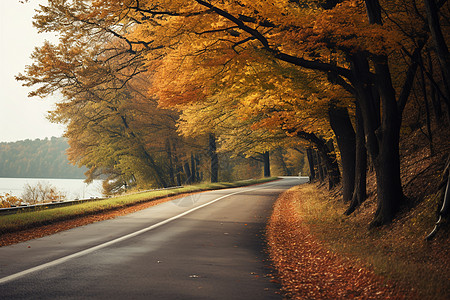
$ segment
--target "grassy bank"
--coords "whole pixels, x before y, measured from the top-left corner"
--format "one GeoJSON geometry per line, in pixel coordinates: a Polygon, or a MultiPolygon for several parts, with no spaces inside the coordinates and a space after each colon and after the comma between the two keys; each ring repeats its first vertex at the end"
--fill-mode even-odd
{"type": "Polygon", "coordinates": [[[391,281],[400,288],[416,293],[420,299],[450,299],[450,252],[448,248],[450,240],[443,230],[433,241],[424,241],[425,237],[433,227],[435,220],[433,212],[435,198],[430,197],[406,214],[402,215],[392,224],[378,228],[369,229],[367,225],[372,217],[376,206],[373,199],[368,201],[351,216],[343,216],[347,206],[325,191],[318,188],[314,185],[303,185],[294,189],[297,199],[301,199],[296,206],[299,215],[310,231],[315,236],[334,252],[356,261],[375,271],[375,273],[391,281]]]}
{"type": "Polygon", "coordinates": [[[235,182],[207,183],[182,187],[174,189],[153,191],[130,194],[101,200],[77,204],[69,206],[47,209],[44,206],[41,210],[19,213],[11,215],[0,216],[0,234],[9,233],[43,225],[51,224],[59,221],[68,220],[83,216],[95,214],[122,208],[167,197],[196,192],[246,186],[275,180],[277,178],[264,178],[262,179],[248,180],[235,182]]]}

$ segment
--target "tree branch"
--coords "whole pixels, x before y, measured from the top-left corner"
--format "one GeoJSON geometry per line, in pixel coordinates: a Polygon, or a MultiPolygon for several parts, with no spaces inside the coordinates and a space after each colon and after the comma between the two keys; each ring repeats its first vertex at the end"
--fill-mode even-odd
{"type": "Polygon", "coordinates": [[[237,18],[231,14],[203,0],[196,0],[197,3],[208,8],[219,15],[225,18],[234,23],[242,30],[246,32],[252,36],[262,44],[263,48],[270,52],[274,57],[281,60],[304,68],[326,72],[333,72],[349,79],[351,78],[351,72],[347,69],[335,66],[331,64],[325,63],[318,61],[314,61],[308,60],[298,57],[283,53],[271,47],[269,42],[263,34],[257,30],[250,27],[244,23],[241,19],[237,18]]]}
{"type": "Polygon", "coordinates": [[[411,91],[414,81],[415,76],[419,63],[419,59],[421,51],[425,45],[425,41],[420,41],[418,47],[414,51],[411,57],[412,62],[408,69],[405,81],[399,96],[397,104],[400,116],[401,115],[405,107],[411,91]]]}

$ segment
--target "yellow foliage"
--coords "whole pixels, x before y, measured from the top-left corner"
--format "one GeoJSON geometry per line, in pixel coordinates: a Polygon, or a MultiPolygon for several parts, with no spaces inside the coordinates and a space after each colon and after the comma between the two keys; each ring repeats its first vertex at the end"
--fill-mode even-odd
{"type": "Polygon", "coordinates": [[[3,195],[0,195],[0,208],[6,208],[19,205],[22,201],[21,199],[15,196],[14,196],[7,193],[3,195]]]}

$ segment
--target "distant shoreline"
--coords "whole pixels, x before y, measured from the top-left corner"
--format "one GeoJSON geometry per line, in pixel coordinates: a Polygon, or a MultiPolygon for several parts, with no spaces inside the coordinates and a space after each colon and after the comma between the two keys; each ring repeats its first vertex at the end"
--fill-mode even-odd
{"type": "Polygon", "coordinates": [[[7,177],[0,177],[0,195],[7,194],[20,197],[24,191],[25,185],[35,186],[38,184],[49,185],[57,189],[57,191],[66,193],[69,200],[77,199],[82,199],[92,197],[101,197],[103,194],[102,180],[95,180],[89,184],[84,182],[85,178],[39,178],[33,177],[29,178],[7,177]]]}

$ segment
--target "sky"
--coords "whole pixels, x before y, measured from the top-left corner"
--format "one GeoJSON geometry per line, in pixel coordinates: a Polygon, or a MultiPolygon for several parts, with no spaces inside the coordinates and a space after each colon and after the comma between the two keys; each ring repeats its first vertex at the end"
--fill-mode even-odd
{"type": "Polygon", "coordinates": [[[21,140],[59,136],[63,135],[64,127],[59,124],[54,124],[46,119],[47,112],[53,109],[58,96],[43,99],[38,97],[28,98],[28,94],[31,90],[15,80],[14,76],[20,73],[24,73],[25,66],[31,64],[30,56],[34,48],[43,44],[44,40],[56,41],[55,37],[51,35],[38,34],[36,29],[32,25],[32,18],[39,4],[45,4],[46,0],[31,0],[26,3],[21,3],[17,0],[0,0],[0,142],[11,142],[21,140]]]}

